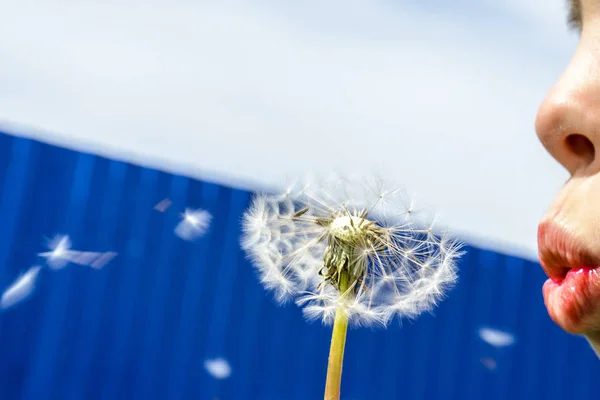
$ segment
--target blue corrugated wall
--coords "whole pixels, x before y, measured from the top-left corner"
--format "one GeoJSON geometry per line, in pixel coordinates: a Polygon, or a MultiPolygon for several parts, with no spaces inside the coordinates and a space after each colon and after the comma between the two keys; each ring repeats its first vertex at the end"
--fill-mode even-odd
{"type": "MultiPolygon", "coordinates": [[[[269,400],[322,398],[330,331],[318,324],[305,322],[297,306],[277,307],[258,282],[253,269],[239,249],[240,217],[250,198],[250,193],[57,147],[0,133],[0,291],[40,260],[36,254],[46,249],[44,239],[59,234],[69,234],[75,249],[116,252],[120,254],[100,271],[72,264],[60,270],[42,269],[32,296],[0,314],[0,399],[81,399],[252,399],[269,400]],[[207,209],[214,217],[209,233],[193,242],[182,241],[172,231],[185,207],[207,209]],[[204,368],[205,359],[224,357],[232,367],[232,376],[223,380],[214,379],[204,368]],[[174,203],[165,213],[154,210],[154,205],[166,197],[174,203]]],[[[544,276],[538,264],[470,247],[460,266],[460,283],[434,313],[386,330],[359,329],[349,331],[343,379],[343,399],[545,399],[599,399],[600,364],[583,339],[565,334],[549,320],[540,294],[544,276]],[[514,333],[518,341],[511,347],[495,348],[480,339],[477,332],[484,325],[514,333]]]]}

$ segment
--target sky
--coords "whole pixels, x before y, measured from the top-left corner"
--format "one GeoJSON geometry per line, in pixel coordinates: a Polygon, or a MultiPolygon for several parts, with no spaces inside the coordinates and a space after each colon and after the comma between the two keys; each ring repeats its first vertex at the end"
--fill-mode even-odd
{"type": "Polygon", "coordinates": [[[380,171],[397,181],[438,212],[440,225],[450,228],[471,244],[533,259],[537,255],[536,234],[538,222],[568,174],[547,154],[537,140],[534,129],[535,114],[541,100],[568,63],[578,37],[566,28],[564,0],[352,1],[269,1],[108,0],[94,4],[72,0],[7,2],[3,0],[0,30],[0,128],[55,144],[246,189],[285,186],[288,179],[308,173],[380,171]]]}

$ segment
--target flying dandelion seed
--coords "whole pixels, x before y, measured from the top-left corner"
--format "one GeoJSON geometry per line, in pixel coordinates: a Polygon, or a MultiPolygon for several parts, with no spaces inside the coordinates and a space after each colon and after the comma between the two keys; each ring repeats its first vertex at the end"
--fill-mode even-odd
{"type": "Polygon", "coordinates": [[[175,227],[175,234],[182,239],[190,241],[194,240],[204,235],[209,229],[212,216],[208,211],[200,209],[194,210],[186,209],[182,216],[182,221],[175,227]]]}
{"type": "Polygon", "coordinates": [[[215,358],[217,359],[212,359],[206,360],[204,364],[207,371],[210,375],[217,379],[224,379],[228,378],[231,374],[231,368],[228,362],[224,359],[220,358],[215,358]]]}
{"type": "Polygon", "coordinates": [[[172,202],[167,198],[168,199],[164,199],[158,203],[154,206],[154,210],[161,212],[164,212],[171,206],[172,202]]]}
{"type": "Polygon", "coordinates": [[[510,333],[491,328],[485,327],[479,330],[479,335],[482,340],[494,347],[500,348],[505,347],[511,346],[515,341],[515,337],[510,333]]]}
{"type": "Polygon", "coordinates": [[[495,360],[493,358],[487,357],[483,357],[485,358],[481,358],[480,361],[483,366],[489,370],[493,371],[494,370],[497,368],[497,364],[495,360]]]}
{"type": "Polygon", "coordinates": [[[290,190],[282,195],[257,194],[244,216],[242,245],[257,268],[263,285],[274,292],[276,299],[282,302],[294,299],[309,320],[320,319],[326,326],[332,323],[338,308],[343,307],[353,325],[386,325],[394,316],[411,318],[432,309],[457,278],[455,265],[462,245],[446,235],[436,236],[431,225],[419,226],[413,204],[403,191],[388,187],[382,182],[336,180],[312,187],[308,185],[296,191],[290,190]]]}
{"type": "Polygon", "coordinates": [[[70,263],[76,264],[84,266],[89,266],[96,269],[100,269],[118,255],[114,252],[99,252],[79,251],[71,250],[71,242],[68,236],[58,235],[48,242],[48,247],[50,251],[38,253],[38,256],[45,258],[48,265],[53,269],[59,269],[64,267],[70,263]]]}
{"type": "Polygon", "coordinates": [[[40,266],[33,266],[13,283],[4,291],[0,300],[0,308],[4,309],[9,308],[30,296],[35,288],[35,284],[40,270],[40,266]]]}

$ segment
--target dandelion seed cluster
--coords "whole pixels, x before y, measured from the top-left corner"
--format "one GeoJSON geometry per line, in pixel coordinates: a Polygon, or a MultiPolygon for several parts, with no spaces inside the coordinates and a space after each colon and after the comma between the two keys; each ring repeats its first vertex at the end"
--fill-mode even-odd
{"type": "Polygon", "coordinates": [[[433,308],[457,279],[456,263],[460,255],[461,244],[444,233],[434,234],[432,219],[421,218],[403,190],[388,187],[381,181],[337,178],[312,185],[304,185],[297,189],[291,189],[280,195],[256,194],[243,218],[242,246],[257,269],[264,287],[273,291],[278,302],[295,300],[309,320],[320,319],[326,326],[331,324],[338,309],[345,310],[352,325],[387,325],[395,316],[412,318],[433,308]]]}

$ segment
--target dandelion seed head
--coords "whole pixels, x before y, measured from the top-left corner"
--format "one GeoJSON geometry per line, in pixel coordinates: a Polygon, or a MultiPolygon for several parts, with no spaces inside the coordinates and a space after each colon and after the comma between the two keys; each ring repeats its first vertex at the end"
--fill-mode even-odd
{"type": "Polygon", "coordinates": [[[341,309],[347,313],[350,323],[356,325],[386,325],[396,317],[415,317],[422,313],[433,309],[456,280],[456,265],[462,245],[447,234],[436,235],[433,226],[434,218],[415,212],[414,200],[401,189],[390,187],[381,180],[372,181],[353,178],[335,178],[312,185],[303,183],[287,189],[283,194],[256,194],[243,218],[242,246],[256,268],[264,286],[274,292],[276,300],[283,302],[294,299],[309,320],[320,320],[325,324],[332,324],[336,310],[341,309]]]}

